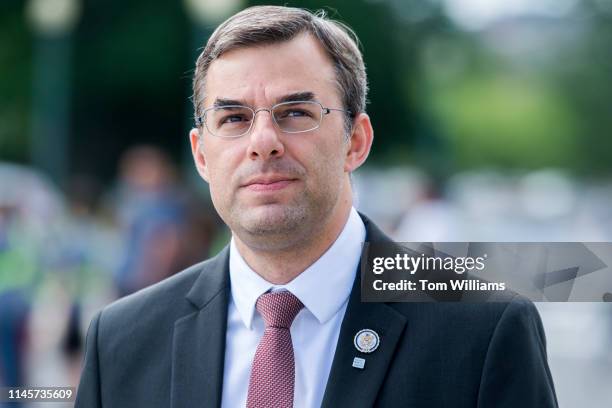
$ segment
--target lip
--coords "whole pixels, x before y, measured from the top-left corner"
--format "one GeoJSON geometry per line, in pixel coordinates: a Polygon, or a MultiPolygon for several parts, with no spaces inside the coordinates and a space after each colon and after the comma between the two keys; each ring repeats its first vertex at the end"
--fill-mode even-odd
{"type": "Polygon", "coordinates": [[[285,176],[275,175],[269,176],[263,176],[255,177],[247,181],[242,187],[247,188],[248,190],[260,192],[273,191],[281,190],[285,188],[291,184],[297,181],[297,179],[285,176]]]}

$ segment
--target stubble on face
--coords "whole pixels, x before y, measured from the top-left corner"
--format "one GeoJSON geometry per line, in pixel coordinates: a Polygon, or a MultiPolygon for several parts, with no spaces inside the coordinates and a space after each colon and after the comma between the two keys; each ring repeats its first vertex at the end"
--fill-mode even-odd
{"type": "Polygon", "coordinates": [[[308,170],[286,156],[273,161],[263,162],[248,162],[240,168],[230,182],[232,187],[226,192],[229,196],[224,199],[224,204],[217,206],[222,218],[234,233],[246,244],[253,249],[266,250],[280,250],[307,244],[316,237],[316,231],[328,222],[339,199],[342,178],[337,175],[343,170],[336,167],[342,162],[336,157],[321,158],[308,170]],[[257,198],[244,197],[249,194],[241,185],[251,177],[263,174],[280,174],[296,179],[296,185],[292,186],[296,191],[286,192],[291,195],[285,199],[281,197],[257,198]]]}

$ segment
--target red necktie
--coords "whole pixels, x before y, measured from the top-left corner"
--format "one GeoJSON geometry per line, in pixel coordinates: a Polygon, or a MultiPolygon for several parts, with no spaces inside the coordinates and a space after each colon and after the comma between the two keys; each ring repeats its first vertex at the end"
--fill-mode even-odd
{"type": "Polygon", "coordinates": [[[295,317],[304,306],[295,295],[287,291],[271,293],[265,293],[258,298],[256,305],[258,312],[262,315],[265,325],[265,330],[256,351],[252,367],[246,404],[248,408],[289,408],[293,406],[295,375],[295,365],[293,349],[290,331],[290,327],[295,317]]]}

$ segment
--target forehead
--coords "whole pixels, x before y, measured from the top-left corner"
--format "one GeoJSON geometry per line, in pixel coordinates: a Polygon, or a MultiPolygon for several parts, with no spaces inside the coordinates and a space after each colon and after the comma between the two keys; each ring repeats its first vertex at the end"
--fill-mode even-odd
{"type": "Polygon", "coordinates": [[[339,101],[334,68],[331,59],[317,40],[308,34],[302,34],[291,40],[277,43],[240,48],[227,52],[211,63],[205,80],[205,106],[210,106],[217,98],[236,99],[254,105],[275,103],[275,99],[287,94],[297,92],[313,92],[316,98],[326,103],[334,103],[339,101]]]}

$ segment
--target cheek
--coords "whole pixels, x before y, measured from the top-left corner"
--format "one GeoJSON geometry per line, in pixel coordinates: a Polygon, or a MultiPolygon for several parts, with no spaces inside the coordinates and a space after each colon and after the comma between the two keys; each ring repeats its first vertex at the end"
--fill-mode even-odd
{"type": "Polygon", "coordinates": [[[341,183],[344,172],[344,156],[345,146],[338,143],[331,143],[328,141],[319,141],[313,150],[309,155],[312,159],[307,162],[307,166],[312,174],[316,176],[311,180],[319,185],[315,187],[336,188],[341,183]]]}
{"type": "Polygon", "coordinates": [[[233,168],[233,160],[228,149],[224,149],[217,146],[208,146],[205,150],[205,154],[207,166],[207,170],[209,181],[209,185],[211,197],[216,206],[217,203],[221,204],[227,200],[227,197],[231,191],[233,168]]]}

